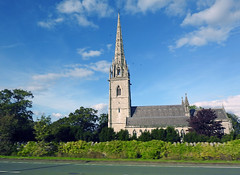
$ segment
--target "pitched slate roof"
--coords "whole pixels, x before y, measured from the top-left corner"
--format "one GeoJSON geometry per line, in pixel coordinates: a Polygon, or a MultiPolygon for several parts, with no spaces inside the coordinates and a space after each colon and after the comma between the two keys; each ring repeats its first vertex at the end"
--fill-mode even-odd
{"type": "MultiPolygon", "coordinates": [[[[215,109],[211,109],[214,110],[217,116],[217,120],[225,120],[228,119],[226,120],[230,119],[228,118],[226,113],[224,109],[218,108],[215,109]]],[[[195,111],[195,115],[197,112],[198,111],[195,111]]]]}
{"type": "Polygon", "coordinates": [[[131,107],[131,111],[132,117],[152,117],[169,116],[185,116],[185,114],[184,107],[181,105],[163,105],[161,106],[135,106],[131,107]]]}
{"type": "Polygon", "coordinates": [[[167,105],[165,106],[135,106],[131,108],[132,117],[128,118],[127,119],[127,126],[149,127],[156,127],[175,126],[187,126],[188,124],[187,119],[189,118],[185,116],[184,106],[180,105],[167,105]]]}
{"type": "MultiPolygon", "coordinates": [[[[163,106],[135,106],[131,107],[131,112],[132,116],[128,118],[127,117],[126,126],[129,127],[144,127],[148,128],[172,126],[175,127],[187,127],[188,125],[187,119],[189,119],[189,117],[185,116],[184,106],[180,105],[165,105],[163,106]]],[[[216,113],[218,118],[216,119],[221,120],[228,119],[227,115],[223,109],[213,109],[216,113]]]]}

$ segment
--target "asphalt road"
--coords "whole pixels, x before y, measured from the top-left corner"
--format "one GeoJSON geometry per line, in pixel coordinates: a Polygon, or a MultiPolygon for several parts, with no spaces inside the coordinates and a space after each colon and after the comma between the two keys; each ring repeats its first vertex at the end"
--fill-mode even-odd
{"type": "Polygon", "coordinates": [[[0,174],[5,174],[37,175],[240,175],[240,166],[230,165],[198,165],[176,164],[139,164],[130,164],[126,163],[122,164],[113,163],[115,164],[107,163],[95,163],[61,162],[55,162],[33,161],[0,160],[0,174]]]}

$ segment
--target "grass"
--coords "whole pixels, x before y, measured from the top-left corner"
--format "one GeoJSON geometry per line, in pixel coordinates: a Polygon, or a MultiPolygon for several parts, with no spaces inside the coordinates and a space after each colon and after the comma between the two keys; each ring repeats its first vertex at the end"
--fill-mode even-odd
{"type": "Polygon", "coordinates": [[[130,163],[169,163],[196,164],[235,164],[240,165],[240,161],[232,161],[214,160],[175,160],[153,159],[111,159],[107,158],[103,159],[91,158],[82,158],[64,157],[29,157],[11,156],[1,156],[0,154],[0,161],[1,159],[18,160],[38,160],[57,161],[79,161],[85,163],[89,163],[93,162],[95,163],[97,162],[102,163],[100,162],[109,163],[118,163],[120,162],[125,163],[123,162],[130,163]]]}

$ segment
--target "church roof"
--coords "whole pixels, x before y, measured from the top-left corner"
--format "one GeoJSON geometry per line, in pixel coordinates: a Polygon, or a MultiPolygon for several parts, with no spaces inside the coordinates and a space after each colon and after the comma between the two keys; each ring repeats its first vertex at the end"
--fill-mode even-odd
{"type": "Polygon", "coordinates": [[[136,118],[143,117],[147,117],[145,116],[151,117],[168,116],[184,116],[185,114],[184,107],[181,105],[163,105],[159,106],[135,106],[131,107],[131,111],[132,117],[138,117],[136,118]]]}
{"type": "MultiPolygon", "coordinates": [[[[226,113],[224,109],[220,108],[215,108],[217,109],[211,109],[214,110],[217,116],[217,120],[225,120],[228,119],[226,120],[230,119],[228,118],[226,113]]],[[[195,115],[197,112],[198,111],[195,111],[195,115]]]]}
{"type": "Polygon", "coordinates": [[[221,120],[228,119],[227,115],[224,109],[213,109],[216,113],[218,121],[219,120],[221,120]]]}
{"type": "Polygon", "coordinates": [[[189,118],[185,116],[184,106],[180,105],[165,105],[163,106],[137,106],[131,107],[131,109],[132,117],[128,118],[127,119],[127,126],[150,127],[154,127],[179,126],[187,126],[188,124],[186,120],[189,118]]]}
{"type": "Polygon", "coordinates": [[[127,127],[131,126],[138,127],[144,127],[148,128],[163,127],[170,126],[179,127],[183,127],[188,126],[188,122],[187,121],[188,117],[184,116],[163,116],[161,117],[150,117],[132,118],[134,117],[127,118],[127,127]]]}
{"type": "MultiPolygon", "coordinates": [[[[131,112],[132,116],[127,118],[126,125],[127,123],[127,127],[144,127],[148,128],[163,127],[169,126],[178,127],[187,127],[188,125],[187,119],[189,119],[189,117],[185,116],[184,106],[180,105],[167,105],[165,106],[135,106],[131,107],[131,112]]],[[[222,109],[213,109],[216,113],[218,118],[216,119],[221,120],[228,119],[226,114],[224,110],[222,109]]]]}

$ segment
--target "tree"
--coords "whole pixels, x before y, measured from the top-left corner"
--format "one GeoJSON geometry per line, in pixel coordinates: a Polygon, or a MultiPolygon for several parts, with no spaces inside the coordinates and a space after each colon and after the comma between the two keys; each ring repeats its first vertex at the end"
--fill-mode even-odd
{"type": "Polygon", "coordinates": [[[235,135],[240,134],[240,122],[239,117],[234,114],[227,113],[228,118],[230,118],[230,120],[231,120],[234,131],[234,133],[237,134],[235,135]]]}
{"type": "Polygon", "coordinates": [[[33,98],[33,94],[30,92],[18,89],[12,90],[5,89],[5,90],[0,91],[0,122],[2,127],[0,127],[0,136],[1,140],[7,140],[14,143],[15,142],[24,142],[35,139],[34,138],[33,131],[33,123],[32,116],[33,112],[28,109],[32,107],[32,103],[33,102],[28,99],[33,98]],[[11,134],[9,134],[9,127],[11,128],[11,134]],[[8,133],[8,137],[5,137],[6,133],[8,133]],[[9,125],[9,121],[13,122],[9,125]]]}
{"type": "Polygon", "coordinates": [[[1,117],[0,118],[0,155],[10,155],[14,150],[13,143],[14,145],[14,135],[16,131],[15,126],[17,125],[17,121],[13,116],[7,115],[9,116],[1,117]]]}
{"type": "Polygon", "coordinates": [[[216,121],[217,116],[214,110],[208,109],[202,109],[198,111],[196,115],[190,117],[189,121],[188,119],[190,129],[188,130],[191,132],[195,132],[200,135],[205,135],[209,137],[212,136],[216,136],[220,139],[223,134],[222,130],[223,132],[224,127],[222,127],[221,122],[222,121],[216,121]]]}
{"type": "Polygon", "coordinates": [[[98,130],[101,132],[102,129],[108,126],[108,114],[100,114],[100,117],[98,119],[99,125],[98,126],[98,130]]]}
{"type": "Polygon", "coordinates": [[[99,135],[99,138],[100,142],[104,142],[114,140],[116,136],[116,134],[113,129],[114,128],[110,128],[107,127],[103,128],[99,135]]]}
{"type": "Polygon", "coordinates": [[[129,140],[129,134],[128,130],[124,130],[122,129],[116,134],[117,140],[120,140],[125,141],[129,140]]]}
{"type": "Polygon", "coordinates": [[[32,101],[29,100],[29,98],[33,98],[33,94],[30,92],[19,89],[10,90],[6,89],[1,91],[0,92],[0,116],[13,115],[16,117],[33,120],[32,119],[32,114],[34,113],[30,110],[27,110],[32,107],[32,101]]]}
{"type": "Polygon", "coordinates": [[[161,129],[157,128],[155,129],[153,129],[151,133],[151,135],[152,139],[157,140],[167,141],[166,140],[166,132],[162,127],[161,129]]]}
{"type": "Polygon", "coordinates": [[[88,108],[80,107],[80,109],[75,110],[75,112],[74,113],[70,113],[69,116],[68,121],[70,126],[77,126],[82,129],[83,132],[88,131],[92,132],[96,130],[97,124],[96,122],[98,118],[97,114],[97,110],[91,109],[93,108],[88,108]]]}
{"type": "Polygon", "coordinates": [[[145,131],[143,132],[142,132],[140,136],[138,138],[139,141],[148,141],[152,140],[151,133],[149,131],[145,131]]]}
{"type": "Polygon", "coordinates": [[[46,117],[47,116],[42,115],[40,119],[36,119],[38,120],[34,123],[34,129],[35,137],[37,141],[46,141],[49,136],[50,136],[51,130],[50,126],[51,124],[51,120],[50,116],[46,117]]]}
{"type": "Polygon", "coordinates": [[[69,114],[69,117],[66,117],[62,118],[55,122],[54,121],[52,125],[51,124],[52,132],[53,137],[54,135],[55,141],[65,141],[63,142],[70,141],[82,140],[87,141],[95,141],[95,137],[98,126],[98,121],[97,110],[91,109],[93,108],[88,108],[80,107],[79,109],[75,110],[75,112],[69,114]]]}
{"type": "Polygon", "coordinates": [[[167,127],[166,130],[166,141],[171,142],[179,142],[180,140],[180,138],[178,134],[174,128],[172,127],[167,127]]]}
{"type": "Polygon", "coordinates": [[[192,143],[195,142],[207,142],[209,139],[209,137],[204,135],[200,135],[193,131],[194,132],[188,132],[184,137],[184,142],[192,143]]]}

